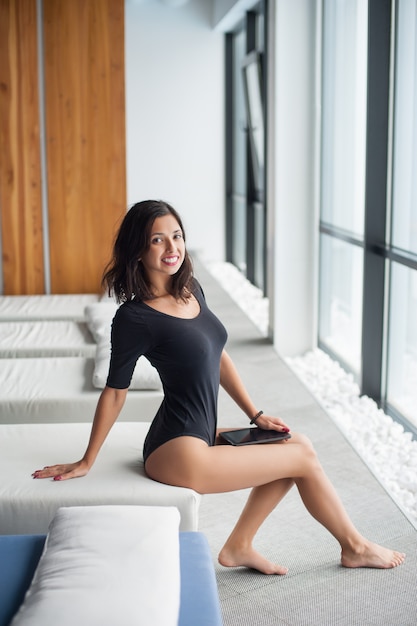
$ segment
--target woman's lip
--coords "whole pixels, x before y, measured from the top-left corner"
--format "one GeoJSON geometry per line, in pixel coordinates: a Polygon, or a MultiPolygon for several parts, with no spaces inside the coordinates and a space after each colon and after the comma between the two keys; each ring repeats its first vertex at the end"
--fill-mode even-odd
{"type": "Polygon", "coordinates": [[[164,257],[161,261],[169,265],[174,265],[178,262],[179,258],[178,256],[173,256],[169,257],[164,257]]]}

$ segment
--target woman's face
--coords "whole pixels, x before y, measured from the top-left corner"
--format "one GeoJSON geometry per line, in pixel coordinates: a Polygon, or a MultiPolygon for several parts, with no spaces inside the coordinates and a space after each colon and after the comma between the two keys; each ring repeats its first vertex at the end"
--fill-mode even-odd
{"type": "Polygon", "coordinates": [[[174,275],[180,268],[184,260],[185,252],[185,244],[182,231],[178,222],[172,214],[168,214],[161,217],[156,218],[151,229],[149,248],[141,256],[141,260],[151,282],[153,276],[156,278],[158,274],[170,276],[174,275]]]}

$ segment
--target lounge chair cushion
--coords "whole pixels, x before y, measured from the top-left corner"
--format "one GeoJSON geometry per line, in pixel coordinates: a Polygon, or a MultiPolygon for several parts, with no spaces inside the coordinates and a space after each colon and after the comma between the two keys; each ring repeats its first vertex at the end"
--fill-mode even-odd
{"type": "Polygon", "coordinates": [[[12,622],[13,626],[32,626],[37,623],[46,626],[72,626],[76,624],[94,626],[113,626],[117,624],[132,626],[139,624],[162,624],[166,626],[177,626],[180,602],[179,511],[172,507],[105,506],[89,506],[64,508],[59,509],[50,526],[44,550],[31,585],[22,606],[12,622]]]}

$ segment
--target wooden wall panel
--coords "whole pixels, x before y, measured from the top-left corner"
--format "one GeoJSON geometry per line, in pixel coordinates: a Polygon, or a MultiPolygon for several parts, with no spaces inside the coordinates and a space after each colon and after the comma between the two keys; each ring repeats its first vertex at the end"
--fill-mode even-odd
{"type": "Polygon", "coordinates": [[[39,129],[37,49],[36,0],[0,0],[0,199],[3,263],[3,285],[5,294],[38,294],[44,291],[40,152],[39,129]]]}
{"type": "Polygon", "coordinates": [[[46,122],[51,281],[52,293],[83,293],[98,291],[104,265],[108,261],[116,227],[126,208],[124,56],[124,0],[43,0],[44,25],[46,122]]]}

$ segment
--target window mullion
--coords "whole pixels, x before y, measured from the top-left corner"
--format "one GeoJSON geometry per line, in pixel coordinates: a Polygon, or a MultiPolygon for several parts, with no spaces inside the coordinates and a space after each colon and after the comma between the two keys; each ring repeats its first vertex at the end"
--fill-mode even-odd
{"type": "Polygon", "coordinates": [[[365,232],[362,341],[362,365],[361,392],[381,403],[381,383],[383,364],[384,296],[385,288],[385,259],[380,250],[386,248],[387,179],[389,132],[390,69],[391,16],[391,0],[369,0],[368,7],[368,83],[365,203],[365,232]]]}

